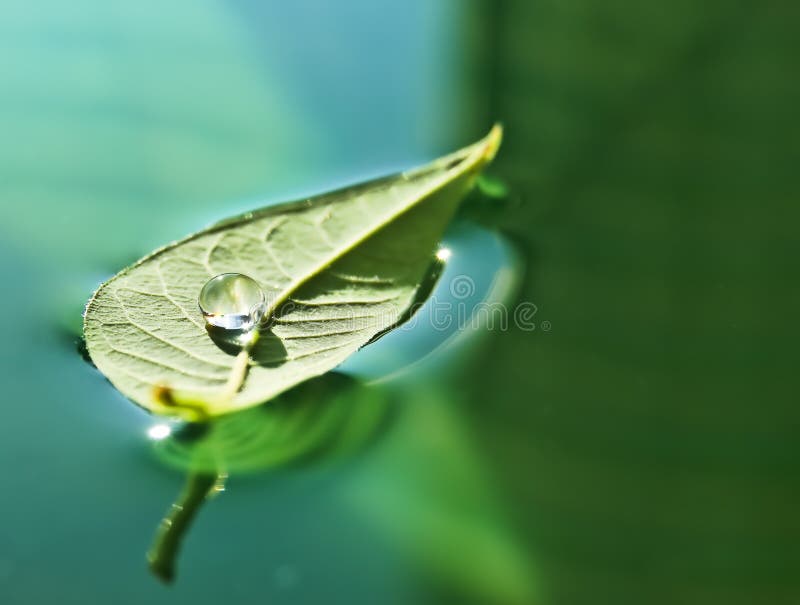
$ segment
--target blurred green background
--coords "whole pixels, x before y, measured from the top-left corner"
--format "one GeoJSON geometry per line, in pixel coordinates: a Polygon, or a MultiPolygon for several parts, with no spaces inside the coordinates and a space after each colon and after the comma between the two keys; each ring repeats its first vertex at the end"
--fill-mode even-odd
{"type": "MultiPolygon", "coordinates": [[[[242,0],[113,3],[0,1],[0,306],[7,338],[0,357],[3,396],[0,455],[5,471],[0,497],[0,603],[217,602],[396,604],[800,603],[800,417],[794,352],[800,331],[789,315],[800,304],[797,187],[800,88],[796,77],[800,7],[792,2],[590,2],[583,0],[261,2],[242,0]],[[508,302],[534,302],[538,330],[489,331],[417,367],[369,399],[387,407],[387,420],[367,446],[350,456],[318,456],[306,464],[229,477],[227,493],[207,503],[186,542],[176,585],[166,588],[147,574],[143,556],[159,519],[180,488],[184,474],[158,456],[145,434],[154,420],[122,398],[74,352],[82,306],[97,283],[153,248],[231,214],[419,164],[482,136],[494,120],[504,121],[507,138],[491,173],[508,183],[510,198],[483,209],[519,251],[508,302]]],[[[467,239],[473,247],[496,245],[486,235],[467,239]]],[[[465,236],[455,229],[454,261],[465,236]]],[[[476,265],[474,279],[486,281],[486,269],[476,265]]],[[[385,346],[409,347],[408,337],[385,346]]]]}

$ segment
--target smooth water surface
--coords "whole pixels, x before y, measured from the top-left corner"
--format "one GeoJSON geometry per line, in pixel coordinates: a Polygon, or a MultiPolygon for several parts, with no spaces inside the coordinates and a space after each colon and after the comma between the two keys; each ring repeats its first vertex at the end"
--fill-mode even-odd
{"type": "Polygon", "coordinates": [[[800,603],[800,481],[796,311],[800,303],[797,184],[797,8],[792,2],[561,2],[521,0],[295,3],[241,0],[114,3],[6,0],[0,8],[0,281],[2,415],[0,419],[0,602],[4,604],[229,602],[457,605],[792,604],[800,603]],[[438,294],[457,313],[487,301],[511,300],[506,327],[484,310],[476,330],[418,326],[386,337],[352,358],[332,385],[313,383],[292,402],[218,431],[205,449],[178,425],[153,418],[124,399],[74,351],[81,309],[96,285],[146,253],[215,221],[270,202],[293,199],[418,164],[475,139],[501,119],[506,138],[491,172],[509,198],[475,208],[472,216],[503,229],[504,237],[456,223],[447,238],[453,252],[438,294]],[[157,524],[184,484],[187,464],[216,460],[221,448],[231,468],[225,492],[205,505],[187,539],[174,585],[166,588],[148,573],[144,558],[157,524]],[[228,439],[246,429],[252,440],[228,439]]]}

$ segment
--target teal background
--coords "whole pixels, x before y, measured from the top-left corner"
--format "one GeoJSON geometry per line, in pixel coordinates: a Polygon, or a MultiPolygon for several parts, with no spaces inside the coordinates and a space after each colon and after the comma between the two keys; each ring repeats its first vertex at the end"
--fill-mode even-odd
{"type": "MultiPolygon", "coordinates": [[[[798,7],[791,2],[605,2],[538,0],[293,3],[229,1],[107,3],[3,0],[0,7],[0,302],[6,339],[0,350],[0,381],[4,388],[0,432],[0,602],[13,604],[210,602],[459,604],[800,603],[800,455],[796,373],[798,221],[798,7]],[[187,538],[175,586],[163,587],[148,573],[143,557],[159,520],[180,489],[184,472],[162,463],[145,433],[154,421],[119,395],[74,352],[82,305],[99,282],[148,251],[225,216],[421,163],[481,136],[496,119],[505,122],[506,140],[492,171],[512,192],[507,200],[472,199],[521,260],[471,269],[480,285],[494,269],[513,269],[502,300],[535,303],[538,330],[484,331],[391,382],[392,422],[358,454],[229,477],[227,492],[207,503],[187,538]]],[[[412,341],[405,333],[383,352],[403,366],[417,343],[436,343],[424,332],[412,341]]],[[[496,255],[496,236],[465,237],[462,225],[450,235],[454,244],[496,255]]]]}

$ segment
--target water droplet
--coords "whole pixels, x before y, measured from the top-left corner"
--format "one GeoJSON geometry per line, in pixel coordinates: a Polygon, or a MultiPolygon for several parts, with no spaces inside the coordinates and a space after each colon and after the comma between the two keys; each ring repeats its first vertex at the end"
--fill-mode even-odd
{"type": "Polygon", "coordinates": [[[238,273],[223,273],[212,278],[203,287],[199,295],[198,301],[200,309],[209,325],[227,330],[248,331],[260,322],[265,312],[265,295],[256,281],[245,275],[238,273]]]}

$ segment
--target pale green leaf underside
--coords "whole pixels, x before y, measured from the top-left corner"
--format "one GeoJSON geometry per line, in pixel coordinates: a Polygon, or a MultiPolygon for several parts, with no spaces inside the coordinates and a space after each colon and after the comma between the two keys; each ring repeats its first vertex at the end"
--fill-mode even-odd
{"type": "Polygon", "coordinates": [[[155,252],[101,285],[87,305],[84,326],[87,347],[94,363],[123,394],[149,410],[169,413],[154,396],[155,388],[165,386],[206,402],[209,415],[226,413],[262,403],[304,380],[331,370],[376,335],[394,326],[413,302],[433,257],[434,250],[457,206],[483,166],[494,158],[502,131],[496,126],[485,139],[424,167],[299,202],[275,206],[230,219],[155,252]],[[249,369],[241,388],[230,400],[217,401],[232,373],[235,357],[218,346],[208,335],[196,298],[207,279],[224,272],[240,272],[254,278],[266,292],[275,319],[251,352],[249,369]]]}

